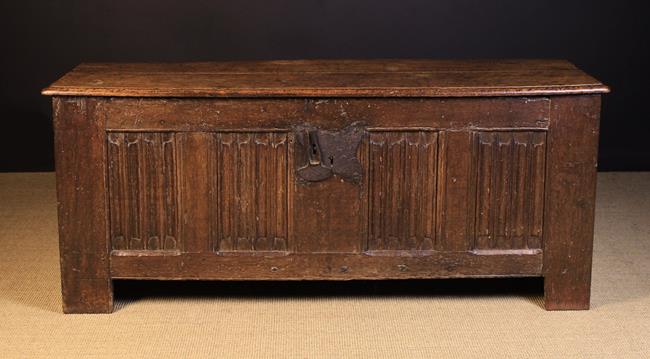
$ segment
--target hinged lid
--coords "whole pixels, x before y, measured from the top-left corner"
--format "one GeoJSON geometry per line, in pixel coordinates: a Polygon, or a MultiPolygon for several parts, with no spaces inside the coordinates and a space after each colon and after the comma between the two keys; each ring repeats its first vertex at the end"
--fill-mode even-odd
{"type": "Polygon", "coordinates": [[[526,96],[605,93],[609,91],[607,87],[565,60],[306,60],[288,60],[282,61],[214,62],[188,63],[97,63],[82,64],[41,92],[45,95],[74,96],[164,97],[454,97],[477,96],[526,96]]]}

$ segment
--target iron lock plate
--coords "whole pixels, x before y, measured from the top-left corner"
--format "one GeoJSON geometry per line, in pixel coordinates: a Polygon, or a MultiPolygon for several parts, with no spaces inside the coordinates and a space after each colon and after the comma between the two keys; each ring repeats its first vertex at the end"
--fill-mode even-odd
{"type": "Polygon", "coordinates": [[[360,123],[354,123],[340,130],[328,130],[320,129],[314,126],[306,125],[295,128],[297,147],[296,151],[297,157],[297,175],[302,181],[315,182],[323,181],[335,175],[347,181],[355,183],[360,183],[364,169],[356,155],[360,144],[367,131],[360,123]]]}

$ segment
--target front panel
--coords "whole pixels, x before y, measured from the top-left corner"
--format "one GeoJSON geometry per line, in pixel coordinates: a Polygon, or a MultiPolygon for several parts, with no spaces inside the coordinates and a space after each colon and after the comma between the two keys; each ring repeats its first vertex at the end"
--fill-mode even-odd
{"type": "MultiPolygon", "coordinates": [[[[463,252],[488,255],[495,251],[540,250],[542,237],[546,128],[528,125],[543,126],[546,119],[538,107],[545,99],[530,101],[533,119],[526,117],[520,98],[511,101],[475,100],[473,106],[479,108],[492,106],[508,120],[486,115],[497,123],[513,122],[511,110],[517,107],[525,127],[486,129],[472,126],[475,114],[463,116],[465,110],[447,107],[446,101],[434,100],[419,107],[432,109],[432,123],[446,116],[457,119],[456,128],[424,127],[424,114],[418,114],[418,127],[402,126],[410,121],[403,112],[383,113],[380,119],[357,120],[344,113],[346,108],[357,109],[361,104],[354,101],[341,102],[342,112],[319,111],[317,101],[302,109],[303,118],[319,121],[302,121],[285,127],[249,128],[244,120],[235,127],[231,117],[228,128],[220,129],[211,121],[203,132],[182,128],[110,130],[106,133],[108,165],[111,248],[121,255],[136,253],[201,253],[223,255],[344,253],[389,256],[426,256],[436,252],[463,252]],[[323,121],[326,115],[332,116],[326,126],[323,121]]],[[[140,113],[139,123],[163,123],[172,110],[161,104],[159,110],[140,113]]],[[[260,103],[241,101],[242,118],[250,117],[251,107],[260,103]]],[[[414,102],[390,102],[396,110],[414,102]]],[[[112,113],[108,123],[119,123],[112,113]]],[[[214,99],[210,106],[225,106],[214,99]]],[[[372,101],[368,106],[389,106],[372,101]]],[[[279,110],[291,104],[278,102],[279,110]]],[[[291,111],[286,117],[299,116],[291,111]]],[[[169,106],[186,106],[181,102],[169,106]]]]}

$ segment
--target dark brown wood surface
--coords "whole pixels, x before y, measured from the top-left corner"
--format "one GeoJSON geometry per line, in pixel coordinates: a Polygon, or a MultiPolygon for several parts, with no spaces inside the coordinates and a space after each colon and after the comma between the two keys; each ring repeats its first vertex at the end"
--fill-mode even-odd
{"type": "Polygon", "coordinates": [[[540,251],[482,254],[476,254],[468,252],[414,251],[392,251],[369,254],[337,253],[252,254],[238,255],[216,255],[212,253],[165,253],[155,254],[124,251],[114,251],[111,257],[111,275],[115,278],[154,279],[177,279],[252,280],[256,279],[273,280],[324,280],[440,278],[491,277],[511,276],[509,277],[540,276],[542,264],[542,256],[540,251]]]}
{"type": "Polygon", "coordinates": [[[550,102],[548,97],[520,98],[501,98],[396,99],[161,99],[99,98],[101,110],[106,117],[106,128],[111,131],[173,131],[178,132],[271,130],[286,131],[305,123],[325,129],[339,129],[355,122],[360,122],[370,130],[407,129],[415,130],[419,129],[488,130],[505,129],[548,129],[550,102]]]}
{"type": "Polygon", "coordinates": [[[109,271],[110,252],[109,247],[106,206],[107,189],[106,176],[104,117],[97,114],[95,103],[92,99],[80,98],[55,98],[53,104],[55,139],[55,152],[61,273],[63,308],[64,313],[100,313],[112,311],[112,283],[109,271]]]}
{"type": "Polygon", "coordinates": [[[561,60],[395,60],[307,60],[159,64],[81,64],[42,92],[46,95],[141,97],[385,97],[523,96],[600,93],[608,92],[608,88],[568,62],[561,60]]]}
{"type": "Polygon", "coordinates": [[[65,313],[112,311],[112,278],[255,280],[430,278],[510,276],[544,276],[546,309],[588,309],[589,303],[600,95],[608,89],[564,61],[293,61],[233,63],[83,65],[56,85],[78,83],[53,97],[63,297],[65,313]],[[297,96],[292,98],[182,98],[198,96],[260,97],[297,96]],[[475,98],[408,98],[412,96],[451,96],[455,94],[475,98]],[[83,93],[93,97],[68,96],[83,93]]]}
{"type": "Polygon", "coordinates": [[[569,309],[589,309],[590,298],[592,258],[596,192],[596,174],[600,111],[600,96],[595,96],[553,97],[551,111],[551,124],[548,136],[547,168],[546,181],[547,182],[543,247],[544,253],[545,303],[548,310],[569,309]]]}

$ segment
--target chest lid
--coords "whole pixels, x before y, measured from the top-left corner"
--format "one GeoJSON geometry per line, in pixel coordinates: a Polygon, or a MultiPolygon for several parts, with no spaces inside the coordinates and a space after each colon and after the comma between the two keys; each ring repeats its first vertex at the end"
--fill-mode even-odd
{"type": "Polygon", "coordinates": [[[396,59],[392,60],[299,60],[177,63],[83,63],[41,92],[45,95],[73,96],[148,97],[400,97],[455,97],[478,96],[533,96],[606,93],[610,89],[565,60],[415,60],[396,59]]]}

